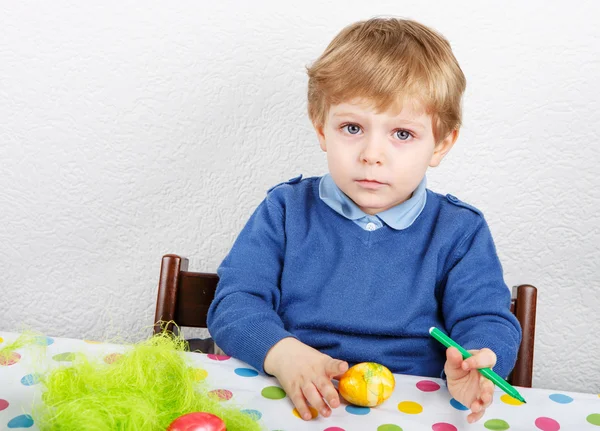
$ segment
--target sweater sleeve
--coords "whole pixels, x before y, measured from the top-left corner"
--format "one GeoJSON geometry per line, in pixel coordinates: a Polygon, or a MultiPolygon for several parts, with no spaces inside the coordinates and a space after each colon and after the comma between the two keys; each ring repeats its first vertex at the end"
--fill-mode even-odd
{"type": "Polygon", "coordinates": [[[497,354],[497,362],[493,370],[505,379],[514,366],[521,339],[521,328],[516,318],[510,311],[511,294],[503,279],[502,269],[489,228],[481,215],[474,231],[468,234],[455,250],[453,264],[448,273],[442,301],[442,307],[446,329],[453,338],[466,349],[479,349],[487,347],[497,354]]]}
{"type": "Polygon", "coordinates": [[[268,196],[257,208],[239,235],[230,251],[218,269],[218,274],[220,278],[215,296],[208,313],[208,328],[217,345],[230,355],[246,362],[258,370],[264,372],[263,364],[266,355],[272,346],[282,339],[293,335],[286,330],[281,319],[276,311],[280,301],[280,290],[279,286],[283,264],[285,235],[282,204],[272,202],[268,196]]]}

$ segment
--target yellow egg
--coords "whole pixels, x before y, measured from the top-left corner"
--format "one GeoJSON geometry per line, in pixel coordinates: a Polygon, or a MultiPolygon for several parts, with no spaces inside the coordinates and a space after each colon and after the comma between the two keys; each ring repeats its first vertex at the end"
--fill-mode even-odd
{"type": "Polygon", "coordinates": [[[350,403],[355,405],[372,407],[380,405],[391,396],[395,386],[395,380],[393,375],[387,367],[373,362],[366,362],[353,365],[340,379],[338,388],[341,396],[350,403]]]}

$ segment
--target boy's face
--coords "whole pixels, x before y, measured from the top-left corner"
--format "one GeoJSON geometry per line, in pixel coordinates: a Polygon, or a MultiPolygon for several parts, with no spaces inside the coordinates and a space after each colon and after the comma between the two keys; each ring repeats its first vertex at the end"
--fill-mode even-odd
{"type": "Polygon", "coordinates": [[[378,113],[372,108],[358,100],[331,106],[327,115],[324,126],[316,129],[321,147],[327,154],[328,164],[330,173],[337,186],[367,214],[376,214],[408,200],[424,176],[428,166],[437,166],[453,145],[458,135],[456,130],[436,145],[432,128],[432,119],[430,115],[412,108],[410,103],[405,103],[401,112],[389,112],[378,113]]]}

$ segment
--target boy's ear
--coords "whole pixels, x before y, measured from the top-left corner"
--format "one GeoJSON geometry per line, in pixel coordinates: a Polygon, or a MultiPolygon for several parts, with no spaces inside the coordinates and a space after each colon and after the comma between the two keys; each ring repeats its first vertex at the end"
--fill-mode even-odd
{"type": "Polygon", "coordinates": [[[322,125],[320,126],[313,124],[314,127],[320,144],[321,149],[325,152],[327,152],[325,136],[324,135],[324,126],[322,125]]]}
{"type": "Polygon", "coordinates": [[[437,167],[448,152],[451,150],[457,139],[459,134],[459,129],[454,129],[441,141],[436,144],[434,150],[432,157],[429,164],[430,167],[437,167]]]}

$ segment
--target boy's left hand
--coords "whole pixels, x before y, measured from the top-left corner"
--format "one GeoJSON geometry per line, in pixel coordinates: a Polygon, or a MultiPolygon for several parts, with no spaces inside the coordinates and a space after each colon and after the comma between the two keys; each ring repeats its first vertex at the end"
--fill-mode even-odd
{"type": "Polygon", "coordinates": [[[447,377],[447,383],[450,394],[458,401],[466,407],[471,409],[471,413],[467,416],[467,422],[472,423],[480,419],[484,414],[487,407],[492,403],[495,384],[479,373],[478,369],[487,367],[492,368],[496,363],[496,354],[491,350],[486,348],[479,350],[471,350],[469,351],[473,356],[463,361],[461,353],[455,348],[452,347],[447,349],[446,354],[447,359],[445,365],[444,370],[447,377]]]}

